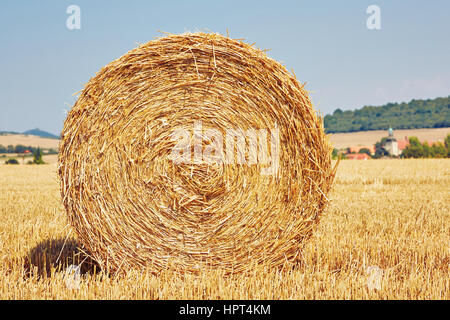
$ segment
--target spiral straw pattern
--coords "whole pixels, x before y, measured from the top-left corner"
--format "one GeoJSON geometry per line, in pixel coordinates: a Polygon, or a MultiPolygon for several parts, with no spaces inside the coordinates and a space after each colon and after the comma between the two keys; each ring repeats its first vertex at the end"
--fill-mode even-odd
{"type": "Polygon", "coordinates": [[[185,272],[201,272],[205,267],[221,268],[229,272],[242,272],[258,265],[279,266],[299,258],[299,252],[324,209],[335,172],[331,165],[330,147],[325,136],[321,118],[317,116],[305,89],[282,65],[270,58],[262,51],[241,41],[210,33],[187,33],[179,35],[169,35],[141,45],[103,68],[88,82],[66,119],[63,130],[58,162],[62,197],[70,222],[88,252],[104,270],[119,272],[135,268],[148,268],[155,273],[170,266],[185,272]]]}

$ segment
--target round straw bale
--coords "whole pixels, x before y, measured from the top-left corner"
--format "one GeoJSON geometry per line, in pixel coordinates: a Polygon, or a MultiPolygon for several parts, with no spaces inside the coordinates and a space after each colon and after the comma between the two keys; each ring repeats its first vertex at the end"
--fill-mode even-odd
{"type": "Polygon", "coordinates": [[[83,245],[104,270],[117,272],[137,268],[149,268],[153,273],[168,267],[195,273],[207,267],[240,273],[261,264],[277,267],[297,259],[305,241],[309,237],[327,202],[327,197],[334,175],[330,157],[330,146],[325,136],[321,117],[317,115],[303,85],[280,64],[252,45],[216,34],[186,33],[162,37],[135,48],[102,69],[88,82],[66,119],[60,144],[59,165],[62,198],[70,221],[83,245]]]}

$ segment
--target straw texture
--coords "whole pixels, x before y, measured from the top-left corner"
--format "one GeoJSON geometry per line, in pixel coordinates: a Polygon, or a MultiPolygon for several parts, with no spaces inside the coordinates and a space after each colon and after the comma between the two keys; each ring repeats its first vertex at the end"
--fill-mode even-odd
{"type": "MultiPolygon", "coordinates": [[[[59,170],[62,198],[71,224],[88,252],[104,270],[119,272],[135,268],[148,268],[155,273],[169,266],[184,272],[201,272],[206,267],[221,268],[229,272],[242,272],[257,265],[279,266],[299,258],[302,246],[311,233],[325,206],[335,171],[331,166],[330,147],[325,136],[321,118],[317,116],[305,89],[282,65],[270,58],[262,51],[246,43],[216,34],[187,33],[179,35],[169,35],[141,45],[103,68],[88,82],[66,119],[63,130],[59,156],[59,170]],[[217,129],[225,135],[227,129],[244,130],[279,129],[279,163],[274,174],[262,174],[261,169],[269,165],[263,162],[244,164],[213,163],[206,158],[197,159],[191,163],[175,163],[171,154],[176,145],[172,133],[180,128],[189,132],[201,121],[202,131],[192,134],[191,142],[209,128],[217,129]]],[[[237,150],[250,159],[250,151],[237,150]]],[[[213,142],[201,142],[204,149],[213,142]]],[[[218,160],[224,154],[216,153],[218,160]]]]}

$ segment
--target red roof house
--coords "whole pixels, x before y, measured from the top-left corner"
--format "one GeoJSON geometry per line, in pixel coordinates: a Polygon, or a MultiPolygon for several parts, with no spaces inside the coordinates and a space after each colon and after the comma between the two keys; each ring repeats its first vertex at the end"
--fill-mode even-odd
{"type": "Polygon", "coordinates": [[[365,153],[357,153],[355,154],[347,154],[346,157],[347,159],[354,160],[366,160],[370,159],[370,156],[365,153]]]}
{"type": "Polygon", "coordinates": [[[409,144],[409,141],[407,137],[406,136],[404,140],[399,140],[397,141],[398,145],[398,149],[399,151],[403,151],[409,144]]]}
{"type": "Polygon", "coordinates": [[[373,145],[369,146],[353,146],[349,147],[349,152],[352,153],[359,153],[360,150],[365,148],[369,150],[371,154],[374,154],[375,152],[375,146],[373,145]]]}

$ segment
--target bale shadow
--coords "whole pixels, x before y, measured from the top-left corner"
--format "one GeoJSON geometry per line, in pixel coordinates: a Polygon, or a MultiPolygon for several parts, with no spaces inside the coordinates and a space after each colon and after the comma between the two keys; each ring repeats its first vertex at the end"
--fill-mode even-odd
{"type": "Polygon", "coordinates": [[[48,239],[39,243],[28,252],[27,256],[24,257],[24,262],[25,276],[29,278],[30,276],[45,277],[50,277],[52,272],[58,272],[62,271],[71,265],[80,265],[80,270],[82,274],[94,274],[100,271],[99,265],[90,257],[83,252],[79,243],[73,239],[58,238],[60,239],[48,239]]]}

